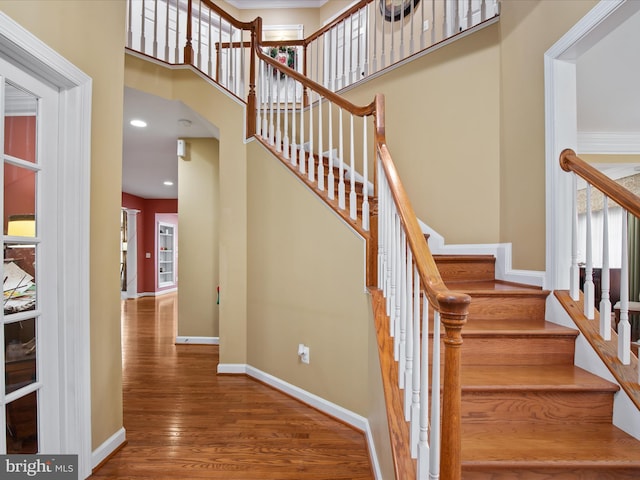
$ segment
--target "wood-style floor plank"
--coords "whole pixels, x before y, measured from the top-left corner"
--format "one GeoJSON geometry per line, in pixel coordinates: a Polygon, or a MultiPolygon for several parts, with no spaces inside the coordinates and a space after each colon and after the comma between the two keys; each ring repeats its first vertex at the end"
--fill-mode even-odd
{"type": "Polygon", "coordinates": [[[363,433],[339,422],[296,400],[246,376],[216,375],[219,347],[206,345],[174,345],[177,302],[175,293],[156,298],[148,297],[122,302],[124,422],[128,443],[91,476],[92,480],[125,479],[138,480],[188,479],[263,480],[309,479],[320,480],[370,480],[374,478],[363,433]]]}

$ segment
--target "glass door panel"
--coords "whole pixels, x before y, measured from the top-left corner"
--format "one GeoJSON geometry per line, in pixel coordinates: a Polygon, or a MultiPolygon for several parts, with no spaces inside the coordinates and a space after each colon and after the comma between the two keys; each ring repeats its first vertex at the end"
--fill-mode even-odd
{"type": "Polygon", "coordinates": [[[38,374],[38,335],[42,314],[37,296],[38,287],[41,281],[38,277],[40,238],[36,237],[37,227],[38,194],[41,170],[38,154],[38,114],[39,100],[37,96],[3,79],[2,117],[4,129],[3,158],[3,194],[2,198],[3,224],[3,327],[0,331],[3,337],[4,397],[4,409],[0,410],[4,415],[7,453],[38,453],[38,402],[42,386],[38,374]]]}

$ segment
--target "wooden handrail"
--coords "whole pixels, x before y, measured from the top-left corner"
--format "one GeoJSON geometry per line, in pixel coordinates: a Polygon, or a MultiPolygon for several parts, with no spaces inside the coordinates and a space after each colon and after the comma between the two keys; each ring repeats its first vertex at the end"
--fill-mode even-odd
{"type": "MultiPolygon", "coordinates": [[[[201,2],[214,11],[221,17],[225,19],[229,23],[235,27],[239,29],[246,30],[250,30],[253,28],[255,21],[245,22],[240,21],[236,19],[228,13],[221,8],[215,4],[210,0],[201,0],[201,2]]],[[[191,4],[193,0],[189,0],[189,4],[191,4]]]]}
{"type": "Polygon", "coordinates": [[[442,414],[443,421],[440,466],[441,464],[440,478],[449,479],[461,479],[461,385],[460,370],[461,364],[462,328],[466,322],[471,298],[467,295],[449,290],[444,283],[429,248],[410,201],[401,181],[386,144],[386,138],[384,112],[384,97],[379,93],[376,97],[375,137],[376,148],[394,200],[399,217],[405,231],[421,281],[425,288],[425,292],[433,308],[440,312],[442,322],[445,328],[445,372],[444,376],[442,414]]]}
{"type": "Polygon", "coordinates": [[[355,4],[347,10],[333,20],[305,39],[303,43],[308,44],[321,36],[326,33],[344,20],[364,7],[368,4],[374,0],[361,0],[355,4]]]}
{"type": "Polygon", "coordinates": [[[561,152],[560,159],[561,168],[565,171],[575,173],[592,185],[623,208],[637,217],[640,217],[640,197],[634,194],[617,183],[583,160],[579,158],[575,152],[571,149],[566,149],[561,152]]]}

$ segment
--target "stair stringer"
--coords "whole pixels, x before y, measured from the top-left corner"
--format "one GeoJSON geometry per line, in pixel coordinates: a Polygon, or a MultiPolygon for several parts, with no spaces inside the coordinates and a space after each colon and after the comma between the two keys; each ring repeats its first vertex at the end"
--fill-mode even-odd
{"type": "Polygon", "coordinates": [[[495,267],[495,276],[497,280],[512,282],[544,288],[545,272],[529,270],[520,270],[512,268],[512,243],[482,244],[454,244],[446,245],[444,237],[420,220],[418,220],[422,230],[422,232],[429,235],[428,245],[433,254],[463,255],[492,255],[496,258],[495,267]]]}
{"type": "MultiPolygon", "coordinates": [[[[614,395],[613,418],[613,424],[636,439],[640,440],[640,412],[619,383],[581,332],[576,339],[574,362],[576,366],[619,386],[619,391],[614,395]]],[[[546,320],[570,328],[576,328],[576,325],[569,314],[564,308],[555,295],[549,294],[546,301],[546,320]]]]}

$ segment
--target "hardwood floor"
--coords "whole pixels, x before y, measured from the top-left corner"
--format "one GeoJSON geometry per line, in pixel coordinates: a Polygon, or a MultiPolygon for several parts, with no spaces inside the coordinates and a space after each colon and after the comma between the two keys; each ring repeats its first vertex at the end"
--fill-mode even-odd
{"type": "Polygon", "coordinates": [[[215,373],[218,360],[218,346],[174,345],[177,302],[175,293],[155,298],[148,297],[122,302],[124,423],[129,443],[89,478],[96,480],[119,479],[152,480],[173,479],[264,479],[329,480],[374,479],[363,434],[277,391],[246,376],[219,376],[215,373]]]}

